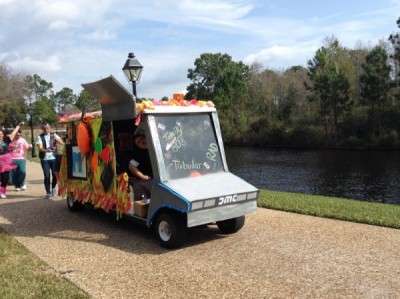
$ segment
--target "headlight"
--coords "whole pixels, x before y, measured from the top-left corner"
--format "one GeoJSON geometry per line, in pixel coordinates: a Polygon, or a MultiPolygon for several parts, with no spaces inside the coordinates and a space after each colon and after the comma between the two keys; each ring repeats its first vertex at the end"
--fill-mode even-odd
{"type": "Polygon", "coordinates": [[[204,203],[204,208],[207,208],[215,206],[215,199],[207,199],[209,200],[205,200],[204,203]]]}
{"type": "Polygon", "coordinates": [[[247,199],[249,200],[253,199],[257,199],[258,192],[253,192],[248,194],[247,195],[247,199]]]}
{"type": "Polygon", "coordinates": [[[190,210],[195,210],[203,208],[204,201],[197,201],[192,203],[192,209],[190,210]]]}

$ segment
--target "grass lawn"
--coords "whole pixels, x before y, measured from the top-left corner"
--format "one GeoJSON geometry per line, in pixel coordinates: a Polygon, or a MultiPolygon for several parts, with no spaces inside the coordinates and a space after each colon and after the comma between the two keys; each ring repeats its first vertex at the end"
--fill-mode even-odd
{"type": "Polygon", "coordinates": [[[400,205],[387,204],[372,202],[366,202],[347,199],[323,196],[303,194],[283,192],[265,190],[261,190],[260,197],[258,203],[259,207],[280,210],[297,213],[321,217],[382,226],[400,229],[400,205]]]}
{"type": "Polygon", "coordinates": [[[89,298],[91,297],[81,290],[76,286],[67,280],[63,278],[54,270],[30,252],[13,238],[0,229],[0,298],[4,299],[27,298],[89,298]]]}

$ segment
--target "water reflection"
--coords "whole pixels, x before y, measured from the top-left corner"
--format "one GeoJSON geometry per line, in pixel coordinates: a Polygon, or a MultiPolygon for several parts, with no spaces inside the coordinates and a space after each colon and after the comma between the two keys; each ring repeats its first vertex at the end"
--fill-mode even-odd
{"type": "Polygon", "coordinates": [[[230,171],[236,174],[259,188],[282,191],[335,196],[362,200],[400,204],[400,152],[396,151],[359,150],[301,150],[279,149],[266,149],[243,147],[226,147],[227,160],[230,171]]]}

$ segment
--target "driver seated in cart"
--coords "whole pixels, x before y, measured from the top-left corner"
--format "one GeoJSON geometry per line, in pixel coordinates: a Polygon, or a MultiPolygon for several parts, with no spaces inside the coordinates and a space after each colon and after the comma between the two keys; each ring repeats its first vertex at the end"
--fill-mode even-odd
{"type": "Polygon", "coordinates": [[[124,169],[128,174],[129,178],[129,184],[133,185],[134,193],[134,199],[135,201],[143,199],[143,198],[150,199],[152,184],[153,184],[152,179],[153,175],[147,143],[146,138],[143,131],[139,130],[133,135],[134,146],[133,150],[126,155],[121,161],[124,166],[127,165],[124,169]]]}

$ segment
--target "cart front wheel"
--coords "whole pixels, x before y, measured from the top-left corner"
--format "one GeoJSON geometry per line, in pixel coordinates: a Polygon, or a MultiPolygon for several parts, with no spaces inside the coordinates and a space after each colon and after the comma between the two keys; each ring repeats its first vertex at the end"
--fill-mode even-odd
{"type": "Polygon", "coordinates": [[[163,213],[157,218],[156,225],[156,230],[157,236],[160,242],[161,246],[170,249],[177,248],[181,246],[186,240],[187,236],[187,229],[186,224],[181,217],[167,213],[163,213]]]}

